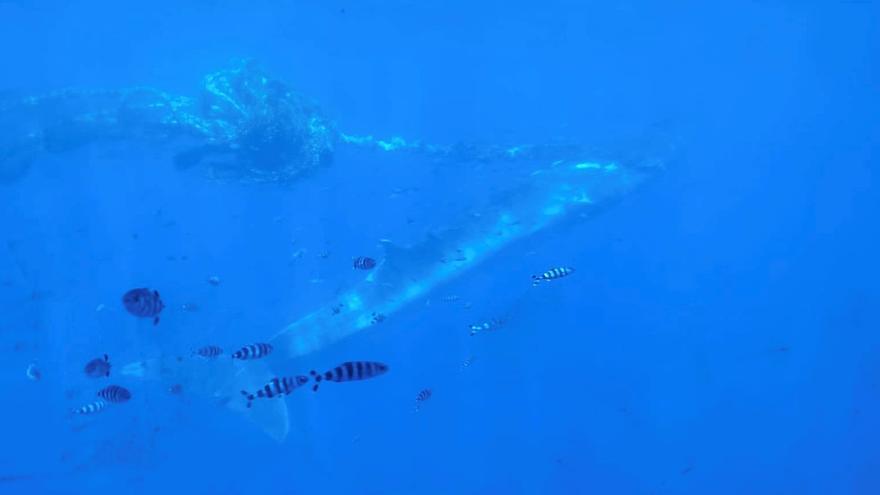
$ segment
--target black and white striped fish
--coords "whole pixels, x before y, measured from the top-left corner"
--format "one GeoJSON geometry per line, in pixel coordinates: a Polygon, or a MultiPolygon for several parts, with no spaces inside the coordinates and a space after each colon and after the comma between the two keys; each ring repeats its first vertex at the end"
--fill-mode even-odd
{"type": "Polygon", "coordinates": [[[103,400],[98,400],[96,401],[71,410],[71,414],[82,415],[88,415],[97,413],[104,409],[108,404],[108,403],[103,400]]]}
{"type": "Polygon", "coordinates": [[[122,300],[124,308],[132,315],[143,318],[152,318],[154,326],[159,323],[159,316],[164,307],[164,304],[158,291],[145,288],[137,288],[127,291],[123,296],[122,300]]]}
{"type": "Polygon", "coordinates": [[[432,391],[429,387],[420,391],[417,395],[415,401],[415,405],[414,412],[418,412],[425,401],[429,400],[432,396],[432,391]]]}
{"type": "Polygon", "coordinates": [[[121,403],[126,402],[131,399],[131,395],[130,391],[123,387],[116,385],[110,385],[97,392],[97,396],[109,402],[116,403],[121,403]]]}
{"type": "Polygon", "coordinates": [[[243,360],[263,358],[273,351],[273,347],[267,343],[257,343],[255,344],[247,345],[236,351],[232,356],[233,359],[239,359],[243,360]]]}
{"type": "Polygon", "coordinates": [[[223,354],[223,349],[218,346],[214,345],[208,345],[197,349],[193,351],[193,355],[197,355],[209,359],[214,358],[223,354]]]}
{"type": "Polygon", "coordinates": [[[376,266],[376,260],[372,258],[363,256],[359,256],[353,260],[353,268],[361,270],[370,270],[376,266]]]}
{"type": "Polygon", "coordinates": [[[280,397],[291,394],[297,388],[308,382],[308,377],[300,375],[293,377],[278,377],[274,378],[254,394],[249,393],[248,391],[242,390],[241,393],[247,398],[247,406],[249,409],[256,398],[267,398],[280,397]]]}
{"type": "Polygon", "coordinates": [[[323,380],[339,382],[363,380],[375,377],[384,374],[389,370],[388,366],[379,362],[355,361],[357,362],[345,362],[333,369],[320,374],[313,370],[309,373],[315,378],[315,384],[312,391],[317,391],[320,383],[323,380]]]}
{"type": "Polygon", "coordinates": [[[567,276],[573,273],[575,270],[569,267],[556,267],[544,272],[539,275],[532,275],[532,280],[533,286],[538,286],[541,282],[545,282],[567,276]]]}

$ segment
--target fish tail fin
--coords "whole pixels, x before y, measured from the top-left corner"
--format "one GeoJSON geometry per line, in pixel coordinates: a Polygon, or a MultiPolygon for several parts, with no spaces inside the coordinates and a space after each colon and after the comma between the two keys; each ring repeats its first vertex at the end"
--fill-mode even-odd
{"type": "Polygon", "coordinates": [[[241,393],[246,399],[246,408],[251,408],[254,397],[253,395],[242,389],[241,393]]]}
{"type": "Polygon", "coordinates": [[[315,381],[315,383],[312,388],[312,392],[317,392],[318,388],[319,388],[319,384],[322,380],[323,377],[314,370],[310,370],[310,375],[314,377],[315,381]]]}
{"type": "Polygon", "coordinates": [[[531,276],[532,282],[532,286],[538,286],[541,282],[541,277],[537,275],[533,275],[531,276]]]}
{"type": "Polygon", "coordinates": [[[156,316],[153,321],[153,325],[155,326],[159,324],[160,318],[159,316],[156,316]]]}

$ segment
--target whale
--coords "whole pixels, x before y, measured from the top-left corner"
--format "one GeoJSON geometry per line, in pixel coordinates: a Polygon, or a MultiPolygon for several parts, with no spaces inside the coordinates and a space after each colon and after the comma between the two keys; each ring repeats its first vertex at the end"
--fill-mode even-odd
{"type": "Polygon", "coordinates": [[[297,358],[313,353],[370,328],[426,297],[438,287],[462,276],[518,241],[559,226],[585,220],[603,211],[666,170],[674,154],[674,143],[667,142],[662,149],[630,150],[614,160],[613,153],[601,153],[594,157],[579,156],[517,165],[509,185],[486,199],[481,206],[451,220],[446,227],[429,232],[418,242],[405,246],[382,240],[384,256],[372,271],[330,300],[265,337],[275,350],[268,358],[254,361],[177,359],[166,356],[132,362],[122,368],[123,375],[179,384],[248,419],[269,436],[282,443],[291,429],[285,400],[263,401],[259,407],[246,408],[240,391],[258,389],[274,377],[273,370],[297,358]]]}

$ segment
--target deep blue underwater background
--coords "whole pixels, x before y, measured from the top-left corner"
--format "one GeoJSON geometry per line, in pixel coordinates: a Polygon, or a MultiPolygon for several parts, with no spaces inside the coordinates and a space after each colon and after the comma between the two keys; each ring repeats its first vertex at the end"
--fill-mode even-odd
{"type": "Polygon", "coordinates": [[[289,396],[292,433],[280,446],[243,419],[198,397],[169,395],[161,382],[127,382],[136,397],[123,406],[74,424],[63,414],[85,396],[82,364],[107,352],[119,366],[174,346],[263,340],[358,280],[352,256],[382,256],[378,239],[412,241],[480,198],[484,187],[464,171],[419,173],[418,157],[398,158],[340,149],[332,167],[291,186],[218,183],[171,166],[170,151],[139,143],[104,144],[39,159],[25,178],[0,186],[0,387],[0,494],[171,493],[212,494],[542,494],[880,494],[880,401],[877,154],[880,133],[879,10],[872,1],[651,2],[291,1],[30,2],[0,0],[0,93],[38,94],[61,88],[158,87],[176,94],[196,94],[202,76],[246,56],[315,100],[344,132],[425,139],[429,142],[608,142],[661,129],[679,142],[681,153],[664,174],[593,219],[526,239],[385,321],[381,327],[301,359],[302,370],[351,359],[387,361],[392,371],[382,379],[289,396]],[[159,287],[168,306],[158,326],[127,316],[117,303],[123,291],[136,286],[159,287]],[[576,274],[525,298],[529,275],[559,264],[576,267],[576,274]],[[501,313],[512,315],[503,330],[469,338],[466,326],[501,313]],[[434,394],[417,415],[412,412],[415,395],[425,387],[434,394]],[[38,362],[43,380],[28,381],[25,368],[38,362]]]}

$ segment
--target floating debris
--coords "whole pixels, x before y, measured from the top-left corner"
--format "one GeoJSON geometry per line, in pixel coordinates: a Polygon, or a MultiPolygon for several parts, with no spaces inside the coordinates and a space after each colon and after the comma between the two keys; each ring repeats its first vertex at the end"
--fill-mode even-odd
{"type": "Polygon", "coordinates": [[[84,372],[88,377],[93,378],[109,377],[111,366],[108,354],[104,354],[102,358],[96,358],[88,362],[84,367],[84,372]]]}
{"type": "Polygon", "coordinates": [[[159,316],[164,307],[164,304],[158,291],[145,288],[136,288],[125,293],[122,299],[123,305],[128,312],[136,317],[147,318],[152,318],[154,326],[159,323],[159,316]]]}
{"type": "Polygon", "coordinates": [[[338,382],[342,382],[363,380],[376,377],[387,372],[389,368],[384,363],[374,362],[357,361],[355,362],[345,362],[333,369],[320,374],[313,370],[309,373],[315,378],[315,383],[313,387],[313,391],[317,391],[320,383],[323,380],[338,382]]]}
{"type": "Polygon", "coordinates": [[[470,336],[473,336],[480,332],[487,331],[493,331],[499,328],[505,324],[505,320],[498,318],[494,318],[489,320],[482,323],[477,324],[473,324],[469,326],[469,332],[470,336]]]}
{"type": "Polygon", "coordinates": [[[37,367],[35,363],[30,363],[26,370],[26,376],[30,379],[34,381],[40,381],[42,377],[42,373],[37,367]]]}
{"type": "Polygon", "coordinates": [[[568,267],[555,267],[539,275],[532,275],[532,280],[533,286],[538,286],[541,282],[545,282],[565,277],[575,272],[575,269],[568,267]]]}
{"type": "Polygon", "coordinates": [[[471,367],[476,360],[476,356],[470,356],[463,361],[460,366],[459,371],[463,371],[468,368],[471,367]]]}
{"type": "Polygon", "coordinates": [[[353,260],[353,268],[360,270],[369,270],[373,269],[376,265],[376,260],[372,258],[363,256],[359,256],[353,260]]]}
{"type": "Polygon", "coordinates": [[[100,312],[104,310],[105,308],[105,304],[98,304],[96,308],[95,307],[95,312],[100,312]]]}
{"type": "Polygon", "coordinates": [[[208,283],[213,286],[219,286],[221,282],[221,279],[217,276],[209,276],[207,280],[208,283]]]}

